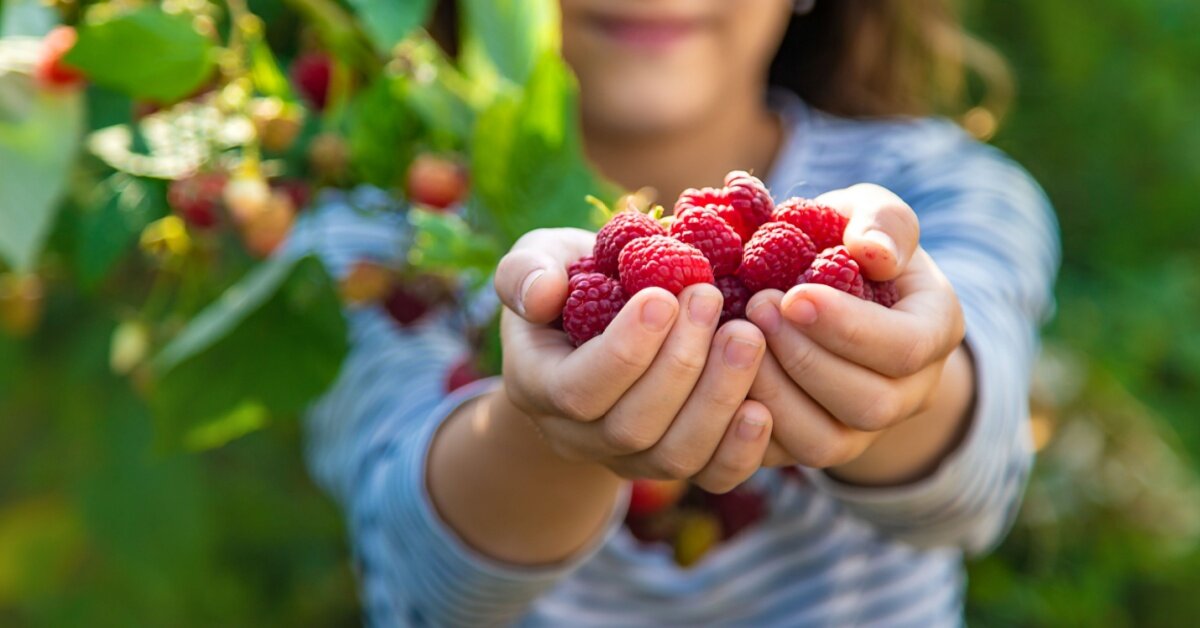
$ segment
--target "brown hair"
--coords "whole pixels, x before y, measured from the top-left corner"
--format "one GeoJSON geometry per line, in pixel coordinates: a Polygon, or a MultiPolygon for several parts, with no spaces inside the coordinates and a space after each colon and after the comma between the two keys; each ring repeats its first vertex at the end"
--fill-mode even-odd
{"type": "Polygon", "coordinates": [[[972,134],[985,139],[991,136],[1012,100],[1014,85],[1006,64],[999,54],[966,31],[959,17],[956,0],[816,0],[812,12],[793,18],[771,68],[770,84],[790,89],[814,107],[842,116],[867,117],[940,114],[955,116],[972,134]],[[967,75],[976,77],[983,92],[972,101],[968,98],[967,75]]]}

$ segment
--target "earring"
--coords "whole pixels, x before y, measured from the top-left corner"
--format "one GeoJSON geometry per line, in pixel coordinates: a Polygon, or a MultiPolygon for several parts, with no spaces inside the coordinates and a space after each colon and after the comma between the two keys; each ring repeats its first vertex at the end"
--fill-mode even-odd
{"type": "Polygon", "coordinates": [[[804,15],[810,13],[813,9],[815,4],[815,0],[795,0],[794,7],[794,13],[797,15],[804,15]]]}

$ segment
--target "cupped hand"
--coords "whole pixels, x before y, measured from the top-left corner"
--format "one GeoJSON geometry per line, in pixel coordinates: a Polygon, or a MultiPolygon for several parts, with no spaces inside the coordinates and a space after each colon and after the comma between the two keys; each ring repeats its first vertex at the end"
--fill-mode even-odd
{"type": "Polygon", "coordinates": [[[735,321],[716,329],[723,301],[714,285],[692,285],[677,297],[656,287],[634,294],[605,332],[575,349],[564,333],[546,324],[558,317],[567,296],[567,264],[591,252],[593,233],[571,229],[535,230],[521,239],[497,267],[495,286],[506,308],[502,316],[501,332],[504,351],[503,381],[508,398],[532,420],[556,454],[570,460],[599,463],[627,478],[685,478],[709,491],[723,492],[740,484],[761,466],[773,425],[771,413],[762,403],[746,400],[765,352],[765,341],[759,329],[746,321],[735,321]]]}
{"type": "Polygon", "coordinates": [[[785,293],[775,290],[759,292],[748,303],[747,316],[764,333],[770,350],[752,386],[750,397],[764,404],[775,418],[772,444],[764,462],[769,465],[801,464],[818,468],[838,467],[861,457],[882,434],[927,409],[933,401],[948,357],[961,345],[964,333],[963,316],[953,288],[928,255],[918,247],[919,226],[913,210],[894,194],[876,185],[860,185],[827,194],[817,199],[850,217],[844,242],[869,280],[895,280],[901,299],[890,309],[820,284],[803,284],[785,293]]]}

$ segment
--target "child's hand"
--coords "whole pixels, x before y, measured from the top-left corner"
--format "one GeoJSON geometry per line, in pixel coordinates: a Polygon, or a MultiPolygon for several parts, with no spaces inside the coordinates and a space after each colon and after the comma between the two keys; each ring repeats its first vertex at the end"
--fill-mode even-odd
{"type": "Polygon", "coordinates": [[[785,294],[775,290],[755,294],[748,305],[748,316],[764,333],[771,351],[761,366],[750,397],[765,404],[775,417],[773,443],[765,462],[770,465],[799,464],[820,468],[842,465],[860,457],[884,431],[905,421],[931,406],[948,357],[962,344],[965,323],[953,288],[918,243],[918,220],[910,207],[889,191],[874,185],[861,185],[827,194],[817,199],[851,217],[844,241],[868,278],[875,280],[895,279],[902,299],[890,309],[820,284],[794,286],[785,294]]]}
{"type": "Polygon", "coordinates": [[[574,349],[564,333],[549,326],[561,310],[567,296],[567,264],[591,252],[593,233],[572,229],[535,230],[521,239],[501,262],[496,272],[496,288],[506,306],[501,328],[504,356],[503,378],[510,401],[531,418],[556,452],[568,460],[597,462],[626,477],[685,478],[710,491],[726,491],[741,483],[760,467],[771,432],[771,415],[763,404],[746,399],[765,351],[763,334],[749,322],[735,320],[716,331],[722,303],[720,292],[712,285],[693,285],[677,298],[661,288],[645,289],[632,297],[604,333],[574,349]]]}

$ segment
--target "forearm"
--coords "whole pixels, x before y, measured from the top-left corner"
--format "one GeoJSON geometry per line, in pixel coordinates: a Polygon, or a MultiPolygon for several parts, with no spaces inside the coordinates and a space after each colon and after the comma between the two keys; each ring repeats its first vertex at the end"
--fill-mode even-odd
{"type": "Polygon", "coordinates": [[[439,515],[467,544],[488,557],[518,565],[550,564],[570,557],[602,534],[614,507],[622,480],[600,465],[568,462],[553,453],[537,433],[532,423],[510,403],[503,390],[497,390],[462,406],[447,419],[431,443],[427,473],[428,490],[439,515]]]}
{"type": "Polygon", "coordinates": [[[928,409],[883,433],[863,454],[851,462],[827,469],[827,473],[839,481],[864,486],[895,486],[913,482],[927,476],[935,470],[939,462],[960,443],[969,424],[974,390],[974,372],[971,357],[965,345],[960,345],[947,360],[931,405],[928,409]]]}

